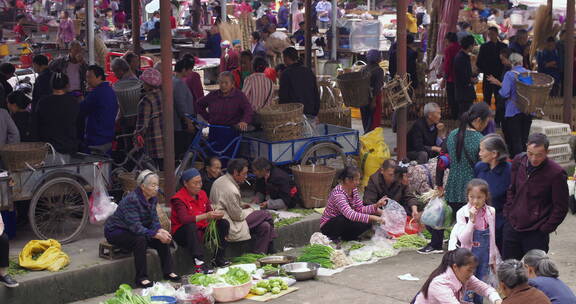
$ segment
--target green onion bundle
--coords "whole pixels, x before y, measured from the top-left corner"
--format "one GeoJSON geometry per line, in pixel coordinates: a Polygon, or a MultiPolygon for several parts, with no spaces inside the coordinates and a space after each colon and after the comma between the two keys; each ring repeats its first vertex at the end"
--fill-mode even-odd
{"type": "Polygon", "coordinates": [[[317,244],[312,244],[304,247],[303,254],[298,258],[298,262],[307,262],[316,263],[320,265],[321,267],[326,268],[332,269],[334,265],[331,259],[331,256],[334,251],[334,249],[328,246],[321,245],[317,244]]]}
{"type": "Polygon", "coordinates": [[[216,250],[221,247],[220,246],[219,236],[217,227],[216,222],[215,220],[210,220],[209,224],[207,227],[205,235],[205,239],[206,247],[211,250],[216,250]]]}

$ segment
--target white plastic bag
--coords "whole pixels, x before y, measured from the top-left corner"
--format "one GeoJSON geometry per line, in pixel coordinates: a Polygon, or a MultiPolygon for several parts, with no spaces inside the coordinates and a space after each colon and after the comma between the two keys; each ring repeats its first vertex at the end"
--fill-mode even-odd
{"type": "Polygon", "coordinates": [[[214,304],[215,300],[212,295],[213,289],[209,287],[198,286],[194,285],[182,285],[176,292],[176,297],[179,303],[187,303],[210,304],[214,304]]]}
{"type": "Polygon", "coordinates": [[[364,262],[369,261],[372,257],[374,251],[374,247],[372,246],[364,246],[364,247],[351,251],[350,251],[349,255],[351,259],[355,262],[364,262]]]}
{"type": "Polygon", "coordinates": [[[440,197],[436,197],[429,202],[424,209],[421,218],[422,223],[435,229],[444,229],[450,227],[452,223],[452,210],[450,206],[440,197]]]}
{"type": "Polygon", "coordinates": [[[93,191],[89,199],[90,209],[90,222],[93,224],[98,224],[103,222],[116,211],[117,204],[112,201],[108,194],[103,176],[102,168],[102,164],[98,164],[96,167],[96,174],[93,191]]]}
{"type": "Polygon", "coordinates": [[[175,297],[176,295],[176,289],[174,289],[170,283],[155,282],[153,286],[149,288],[143,289],[141,294],[146,297],[147,296],[151,297],[154,296],[166,296],[175,297]]]}
{"type": "Polygon", "coordinates": [[[405,232],[406,219],[407,215],[404,207],[394,200],[388,199],[387,203],[383,209],[381,218],[383,219],[382,229],[394,235],[402,234],[406,233],[405,232]]]}

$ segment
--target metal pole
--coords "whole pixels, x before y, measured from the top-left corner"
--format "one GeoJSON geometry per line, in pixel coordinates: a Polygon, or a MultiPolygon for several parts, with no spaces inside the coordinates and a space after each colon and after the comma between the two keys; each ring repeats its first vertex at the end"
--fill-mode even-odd
{"type": "Polygon", "coordinates": [[[573,81],[574,59],[574,32],[575,10],[575,0],[567,0],[567,10],[565,46],[564,71],[564,79],[563,92],[564,96],[563,119],[565,123],[572,125],[572,113],[573,91],[573,81]]]}
{"type": "MultiPolygon", "coordinates": [[[[397,70],[397,74],[401,77],[406,77],[407,67],[407,22],[406,18],[407,12],[407,0],[398,0],[397,15],[397,70]]],[[[405,158],[407,153],[407,107],[403,107],[397,110],[398,127],[397,130],[397,156],[399,160],[405,158]]]]}
{"type": "Polygon", "coordinates": [[[86,0],[86,24],[87,36],[88,60],[89,64],[95,64],[95,55],[94,32],[94,0],[86,0]]]}
{"type": "Polygon", "coordinates": [[[139,56],[140,54],[140,25],[141,15],[140,0],[133,0],[131,1],[132,23],[132,38],[133,50],[135,54],[139,56]]]}
{"type": "Polygon", "coordinates": [[[337,60],[337,56],[338,36],[337,30],[338,8],[338,4],[337,0],[332,0],[332,20],[331,31],[332,35],[331,36],[332,40],[331,53],[331,59],[333,60],[337,60]]]}
{"type": "Polygon", "coordinates": [[[221,20],[222,22],[226,22],[227,18],[227,1],[225,0],[221,0],[221,20]]]}
{"type": "Polygon", "coordinates": [[[312,5],[311,0],[305,0],[305,64],[308,68],[312,68],[312,39],[311,30],[313,26],[311,18],[312,5]]]}
{"type": "Polygon", "coordinates": [[[172,66],[172,36],[170,22],[170,15],[171,5],[170,0],[160,0],[160,10],[161,16],[160,20],[161,42],[161,62],[162,84],[163,120],[164,148],[164,159],[165,197],[168,198],[172,196],[175,191],[175,178],[174,174],[175,170],[174,153],[174,124],[173,120],[174,116],[173,101],[172,66]]]}

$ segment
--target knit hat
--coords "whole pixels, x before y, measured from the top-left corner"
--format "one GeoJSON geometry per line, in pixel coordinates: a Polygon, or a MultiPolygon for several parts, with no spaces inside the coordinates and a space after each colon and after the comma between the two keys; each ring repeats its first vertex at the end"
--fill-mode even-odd
{"type": "Polygon", "coordinates": [[[380,51],[375,49],[370,49],[372,50],[369,50],[366,56],[367,58],[368,63],[379,63],[381,60],[381,55],[380,51]]]}
{"type": "Polygon", "coordinates": [[[161,85],[161,74],[158,70],[154,69],[146,69],[140,77],[140,81],[141,80],[145,83],[151,86],[158,87],[161,85]]]}
{"type": "Polygon", "coordinates": [[[233,46],[240,44],[242,42],[240,40],[236,39],[237,40],[233,40],[232,43],[233,46]]]}
{"type": "Polygon", "coordinates": [[[190,168],[182,173],[181,180],[183,183],[187,182],[191,179],[195,177],[200,175],[200,172],[195,168],[190,168]]]}

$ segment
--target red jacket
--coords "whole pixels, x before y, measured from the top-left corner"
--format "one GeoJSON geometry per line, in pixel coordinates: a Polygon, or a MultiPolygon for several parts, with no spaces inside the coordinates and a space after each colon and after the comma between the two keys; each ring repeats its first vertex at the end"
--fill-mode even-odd
{"type": "Polygon", "coordinates": [[[197,216],[211,211],[210,203],[206,194],[205,191],[202,190],[194,197],[189,194],[185,187],[183,187],[170,199],[171,207],[171,233],[174,234],[183,224],[196,223],[197,228],[204,229],[209,223],[205,220],[197,222],[196,219],[197,216]]]}
{"type": "Polygon", "coordinates": [[[521,232],[526,231],[535,231],[539,230],[546,233],[552,233],[563,222],[568,210],[569,193],[567,183],[567,175],[563,168],[552,160],[546,159],[542,165],[534,170],[530,175],[527,171],[528,165],[528,156],[524,153],[515,157],[512,164],[511,179],[510,187],[507,194],[507,201],[504,207],[504,215],[514,229],[521,232]]]}
{"type": "Polygon", "coordinates": [[[451,43],[445,48],[445,52],[442,70],[444,74],[444,78],[445,78],[447,82],[454,82],[454,75],[453,62],[455,57],[458,53],[461,48],[459,44],[457,43],[451,43]]]}

